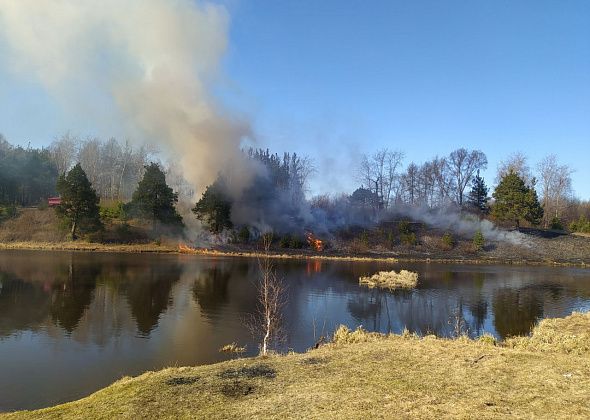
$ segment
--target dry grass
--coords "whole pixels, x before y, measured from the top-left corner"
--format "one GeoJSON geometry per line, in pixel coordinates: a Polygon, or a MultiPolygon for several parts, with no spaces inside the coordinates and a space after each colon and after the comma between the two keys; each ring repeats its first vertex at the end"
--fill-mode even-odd
{"type": "Polygon", "coordinates": [[[144,252],[167,253],[177,252],[177,248],[175,245],[150,243],[144,244],[104,244],[92,242],[79,241],[49,242],[18,241],[14,242],[0,242],[0,249],[42,250],[86,251],[104,252],[140,253],[144,252]]]}
{"type": "Polygon", "coordinates": [[[223,346],[219,349],[219,352],[223,353],[236,354],[242,354],[246,351],[246,347],[240,346],[234,342],[234,343],[227,344],[223,346]]]}
{"type": "Polygon", "coordinates": [[[37,210],[39,209],[20,209],[19,214],[16,218],[8,220],[0,224],[0,242],[19,242],[23,241],[42,242],[59,242],[65,240],[68,231],[59,229],[59,220],[53,209],[37,210]]]}
{"type": "MultiPolygon", "coordinates": [[[[553,349],[549,343],[540,351],[532,351],[536,346],[503,347],[486,340],[419,338],[410,334],[385,336],[364,331],[339,328],[333,343],[307,353],[236,360],[207,366],[176,368],[146,373],[136,378],[126,378],[82,400],[38,411],[7,414],[7,419],[142,418],[400,418],[590,418],[590,358],[557,345],[553,349]]],[[[549,320],[541,324],[530,339],[533,343],[546,328],[559,328],[573,335],[590,329],[590,317],[577,314],[562,320],[549,320]]]]}
{"type": "Polygon", "coordinates": [[[559,351],[567,353],[590,356],[590,312],[588,313],[575,313],[568,317],[564,318],[542,320],[535,328],[531,337],[516,337],[506,340],[505,345],[510,347],[515,348],[537,351],[559,351]]]}
{"type": "Polygon", "coordinates": [[[393,290],[396,289],[410,289],[415,288],[418,282],[418,273],[412,272],[406,270],[402,270],[398,273],[394,271],[381,271],[369,277],[359,277],[359,284],[367,286],[370,288],[384,288],[393,290]]]}

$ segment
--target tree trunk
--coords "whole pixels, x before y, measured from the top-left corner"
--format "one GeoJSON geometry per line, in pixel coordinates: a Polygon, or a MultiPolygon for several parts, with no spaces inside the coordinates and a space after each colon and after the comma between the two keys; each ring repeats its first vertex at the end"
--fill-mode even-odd
{"type": "Polygon", "coordinates": [[[71,237],[72,241],[74,241],[78,238],[76,236],[77,220],[74,220],[72,224],[71,233],[71,237]]]}

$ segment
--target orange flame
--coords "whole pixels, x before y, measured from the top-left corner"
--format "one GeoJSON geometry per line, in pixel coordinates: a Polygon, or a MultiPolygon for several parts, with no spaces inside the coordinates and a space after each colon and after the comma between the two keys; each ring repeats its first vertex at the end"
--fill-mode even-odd
{"type": "Polygon", "coordinates": [[[310,246],[318,252],[322,252],[324,249],[324,242],[316,237],[315,236],[312,232],[309,232],[305,235],[307,236],[307,240],[310,246]]]}
{"type": "Polygon", "coordinates": [[[180,243],[178,245],[179,252],[184,253],[191,253],[194,251],[193,248],[190,247],[184,244],[180,243]]]}

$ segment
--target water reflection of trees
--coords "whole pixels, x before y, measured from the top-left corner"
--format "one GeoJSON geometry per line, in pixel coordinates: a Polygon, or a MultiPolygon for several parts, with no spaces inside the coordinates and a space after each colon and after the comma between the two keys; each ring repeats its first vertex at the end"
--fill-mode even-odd
{"type": "Polygon", "coordinates": [[[92,301],[93,292],[96,286],[96,279],[101,270],[100,265],[92,263],[78,264],[71,259],[67,267],[55,273],[55,280],[52,285],[51,307],[50,312],[54,323],[60,326],[70,333],[75,329],[86,310],[92,301]]]}
{"type": "Polygon", "coordinates": [[[499,335],[503,338],[516,335],[525,335],[529,333],[534,325],[543,315],[543,309],[542,302],[537,295],[537,291],[531,287],[518,289],[506,288],[499,289],[495,294],[493,298],[494,326],[499,335]]]}
{"type": "Polygon", "coordinates": [[[0,273],[0,337],[9,335],[16,331],[27,330],[36,330],[47,319],[51,302],[49,294],[40,287],[34,284],[25,282],[11,275],[4,273],[0,273]]]}
{"type": "Polygon", "coordinates": [[[228,303],[228,287],[231,276],[231,272],[218,266],[205,269],[197,275],[192,288],[193,296],[203,312],[210,317],[213,316],[219,312],[220,307],[228,303]]]}
{"type": "Polygon", "coordinates": [[[139,332],[143,335],[149,335],[152,330],[157,326],[160,316],[172,303],[170,294],[173,286],[179,279],[181,274],[181,267],[177,264],[151,264],[137,271],[125,271],[133,276],[124,280],[124,288],[123,292],[126,296],[131,310],[132,315],[136,321],[139,332]]]}
{"type": "MultiPolygon", "coordinates": [[[[86,311],[92,306],[91,322],[111,320],[119,325],[124,324],[124,308],[117,304],[117,295],[125,296],[131,314],[141,334],[147,335],[155,328],[161,315],[171,304],[170,294],[173,284],[180,279],[181,267],[175,260],[151,261],[142,258],[140,264],[134,264],[136,256],[123,257],[119,256],[67,254],[51,255],[51,259],[46,258],[47,254],[42,254],[36,264],[31,264],[28,259],[16,258],[10,263],[0,258],[0,336],[7,335],[23,330],[35,330],[44,324],[58,326],[70,334],[78,329],[86,311]],[[116,310],[120,313],[116,316],[102,316],[96,312],[116,310]],[[93,301],[98,294],[101,300],[100,304],[94,306],[93,301]],[[97,295],[97,286],[100,291],[97,295]]],[[[78,331],[83,337],[96,327],[95,333],[102,335],[107,331],[112,334],[112,328],[103,329],[95,325],[84,325],[84,331],[78,331]]],[[[104,337],[97,337],[98,342],[104,342],[104,337]]]]}

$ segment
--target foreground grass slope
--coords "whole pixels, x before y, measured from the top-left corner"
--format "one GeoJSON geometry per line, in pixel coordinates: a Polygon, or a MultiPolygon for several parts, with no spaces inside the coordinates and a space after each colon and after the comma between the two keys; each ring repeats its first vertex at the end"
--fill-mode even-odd
{"type": "Polygon", "coordinates": [[[528,343],[523,339],[511,342],[508,346],[495,346],[490,339],[476,341],[465,339],[447,340],[428,337],[421,339],[411,336],[386,336],[342,329],[335,334],[335,342],[304,354],[238,360],[201,367],[170,368],[157,372],[150,372],[135,378],[126,378],[82,400],[39,411],[8,414],[7,419],[28,418],[271,418],[374,418],[408,417],[439,418],[459,417],[496,418],[507,416],[549,418],[590,418],[590,350],[589,344],[590,314],[575,314],[555,324],[554,320],[543,321],[528,343]],[[570,340],[575,335],[580,349],[558,344],[570,340]],[[549,334],[554,347],[546,342],[549,334]]]}

